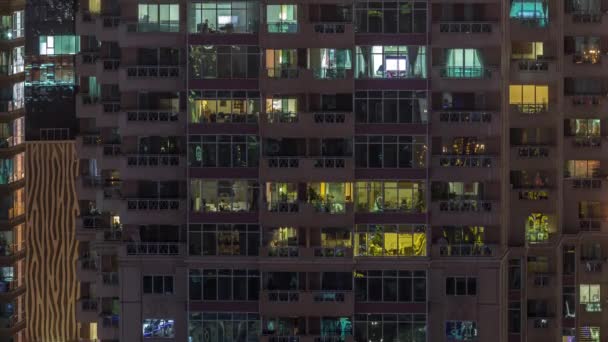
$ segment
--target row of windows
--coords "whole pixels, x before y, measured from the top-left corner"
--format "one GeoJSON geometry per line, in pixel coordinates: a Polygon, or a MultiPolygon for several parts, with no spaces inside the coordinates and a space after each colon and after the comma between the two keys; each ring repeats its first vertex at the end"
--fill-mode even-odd
{"type": "Polygon", "coordinates": [[[354,275],[355,297],[357,301],[366,302],[426,302],[426,271],[416,271],[412,272],[408,271],[355,271],[354,275]]]}
{"type": "MultiPolygon", "coordinates": [[[[256,46],[218,46],[189,45],[190,77],[194,79],[255,79],[259,77],[261,68],[261,50],[256,46]]],[[[426,46],[357,46],[355,55],[356,67],[355,78],[415,78],[419,79],[427,77],[426,46]]]]}
{"type": "MultiPolygon", "coordinates": [[[[353,183],[320,183],[310,184],[308,194],[308,202],[314,205],[321,203],[332,208],[320,207],[315,209],[319,211],[345,212],[345,204],[355,201],[355,211],[376,213],[381,212],[422,212],[426,211],[425,196],[425,184],[421,181],[382,181],[372,182],[360,181],[354,183],[354,199],[353,195],[353,183]],[[313,186],[319,187],[319,191],[311,191],[313,186]]],[[[248,180],[228,180],[190,179],[191,211],[196,212],[249,212],[258,210],[258,205],[260,189],[258,181],[248,180]]],[[[269,205],[268,210],[274,211],[281,209],[273,207],[279,204],[296,202],[299,197],[297,183],[266,183],[265,198],[269,205]]],[[[294,207],[291,211],[298,210],[294,207]]]]}
{"type": "Polygon", "coordinates": [[[213,301],[217,300],[224,301],[255,301],[259,300],[260,284],[260,273],[256,270],[207,269],[199,270],[191,270],[189,274],[189,296],[190,300],[208,300],[213,301]]]}

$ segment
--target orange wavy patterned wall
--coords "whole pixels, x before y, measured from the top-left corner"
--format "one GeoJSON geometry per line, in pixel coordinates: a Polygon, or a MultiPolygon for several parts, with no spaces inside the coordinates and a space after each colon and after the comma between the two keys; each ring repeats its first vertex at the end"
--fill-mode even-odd
{"type": "Polygon", "coordinates": [[[62,141],[28,142],[26,149],[26,242],[27,250],[25,272],[26,289],[25,308],[27,320],[26,341],[78,341],[78,335],[75,308],[79,293],[79,288],[76,276],[76,269],[78,254],[78,244],[75,238],[75,222],[78,209],[75,181],[78,171],[78,162],[74,143],[62,141]]]}

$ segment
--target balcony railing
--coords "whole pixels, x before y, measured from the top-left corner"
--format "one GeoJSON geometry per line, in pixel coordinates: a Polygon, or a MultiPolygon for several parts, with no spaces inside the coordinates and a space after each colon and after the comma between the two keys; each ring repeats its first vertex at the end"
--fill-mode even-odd
{"type": "Polygon", "coordinates": [[[19,279],[12,278],[2,279],[0,279],[0,293],[9,293],[13,291],[15,291],[24,286],[24,279],[23,277],[19,279]]]}
{"type": "Polygon", "coordinates": [[[299,77],[299,68],[296,66],[287,66],[285,67],[284,67],[267,68],[267,74],[269,78],[288,79],[295,79],[299,77]]]}
{"type": "Polygon", "coordinates": [[[578,148],[601,148],[602,138],[601,136],[574,136],[572,142],[573,147],[578,148]]]}
{"type": "Polygon", "coordinates": [[[347,251],[352,247],[315,247],[314,250],[314,256],[317,257],[346,257],[347,253],[347,251]]]}
{"type": "Polygon", "coordinates": [[[600,64],[602,59],[601,53],[598,49],[595,54],[587,53],[575,53],[573,56],[573,60],[572,60],[574,64],[600,64]]]}
{"type": "Polygon", "coordinates": [[[118,328],[119,326],[119,317],[116,315],[106,315],[102,317],[102,326],[105,328],[118,328]]]}
{"type": "Polygon", "coordinates": [[[345,292],[335,291],[328,291],[322,290],[320,291],[313,291],[313,301],[316,302],[336,302],[341,303],[345,301],[346,294],[345,292]]]}
{"type": "Polygon", "coordinates": [[[314,168],[337,168],[341,169],[345,168],[346,160],[346,158],[323,157],[321,158],[315,158],[314,161],[314,168]]]}
{"type": "Polygon", "coordinates": [[[176,78],[180,76],[180,66],[162,66],[133,66],[127,67],[127,77],[136,78],[176,78]]]}
{"type": "Polygon", "coordinates": [[[269,158],[266,158],[268,167],[271,168],[298,168],[299,166],[299,158],[297,157],[273,157],[269,158]]]}
{"type": "Polygon", "coordinates": [[[22,109],[24,108],[24,100],[6,100],[4,101],[0,101],[0,112],[10,112],[22,109]]]}
{"type": "Polygon", "coordinates": [[[298,113],[286,112],[269,112],[271,113],[267,113],[268,122],[271,123],[295,123],[299,121],[298,118],[298,113]]]}
{"type": "Polygon", "coordinates": [[[440,33],[492,33],[492,23],[486,22],[443,22],[439,23],[440,33]]]}
{"type": "Polygon", "coordinates": [[[102,275],[102,283],[105,285],[110,285],[115,286],[119,284],[119,277],[117,272],[103,272],[102,275]]]}
{"type": "Polygon", "coordinates": [[[294,200],[295,201],[272,201],[268,203],[268,211],[272,212],[287,213],[292,213],[299,212],[299,202],[294,200]]]}
{"type": "Polygon", "coordinates": [[[168,33],[175,33],[179,32],[179,21],[175,20],[168,20],[160,22],[135,22],[127,23],[127,31],[132,33],[136,32],[143,33],[161,33],[159,32],[168,33]]]}
{"type": "Polygon", "coordinates": [[[471,111],[455,112],[449,111],[447,112],[438,112],[439,116],[440,122],[459,123],[490,123],[492,120],[492,112],[475,111],[471,111]]]}
{"type": "Polygon", "coordinates": [[[299,247],[297,246],[277,246],[275,247],[268,247],[268,255],[266,256],[273,257],[298,257],[299,255],[299,247]]]}
{"type": "Polygon", "coordinates": [[[176,199],[137,199],[131,198],[127,200],[127,209],[130,210],[179,210],[180,206],[180,200],[176,199]]]}
{"type": "Polygon", "coordinates": [[[601,104],[602,100],[603,99],[599,96],[589,95],[572,95],[571,98],[572,104],[575,106],[580,106],[591,105],[596,106],[601,104]]]}
{"type": "Polygon", "coordinates": [[[121,149],[121,145],[119,144],[106,144],[104,145],[103,146],[103,155],[106,156],[118,156],[122,154],[121,149]]]}
{"type": "Polygon", "coordinates": [[[600,179],[578,179],[574,178],[576,179],[571,179],[572,183],[572,188],[577,189],[601,189],[602,185],[602,180],[600,179]]]}
{"type": "Polygon", "coordinates": [[[3,316],[0,317],[0,328],[4,328],[9,329],[14,327],[18,325],[24,321],[24,316],[17,313],[13,313],[15,314],[9,314],[9,317],[3,316]]]}
{"type": "Polygon", "coordinates": [[[127,255],[179,255],[179,243],[159,243],[137,242],[128,243],[126,247],[127,255]]]}
{"type": "Polygon", "coordinates": [[[603,218],[580,218],[579,221],[579,227],[581,231],[601,231],[602,226],[603,218]]]}
{"type": "Polygon", "coordinates": [[[543,72],[548,71],[549,67],[549,62],[545,60],[533,59],[520,59],[522,60],[517,60],[517,64],[520,71],[539,72],[543,72]]]}
{"type": "Polygon", "coordinates": [[[116,28],[120,25],[121,21],[121,17],[119,16],[111,16],[103,15],[102,18],[102,26],[107,29],[110,28],[116,28]]]}
{"type": "Polygon", "coordinates": [[[521,147],[517,147],[518,155],[519,158],[548,158],[549,156],[549,148],[545,147],[533,146],[519,146],[521,147]]]}
{"type": "Polygon", "coordinates": [[[342,68],[316,68],[312,70],[313,72],[313,77],[316,79],[345,79],[348,77],[350,69],[342,68]]]}
{"type": "Polygon", "coordinates": [[[297,33],[298,31],[298,23],[296,22],[284,22],[280,21],[282,22],[268,22],[267,25],[267,29],[268,33],[297,33]]]}
{"type": "Polygon", "coordinates": [[[440,77],[450,79],[488,79],[492,77],[492,71],[490,68],[480,67],[440,67],[440,77]]]}
{"type": "Polygon", "coordinates": [[[439,210],[443,212],[491,212],[493,209],[494,202],[474,199],[463,199],[461,200],[457,200],[439,201],[439,210]]]}
{"type": "Polygon", "coordinates": [[[488,257],[494,254],[492,246],[481,244],[453,244],[449,245],[439,246],[440,256],[455,257],[477,257],[479,256],[484,257],[488,257]]]}
{"type": "Polygon", "coordinates": [[[0,40],[7,41],[8,41],[24,37],[25,32],[25,28],[17,28],[15,29],[4,29],[0,30],[0,40]]]}
{"type": "Polygon", "coordinates": [[[345,33],[345,29],[346,25],[345,23],[341,23],[337,22],[339,23],[314,23],[314,32],[316,33],[329,34],[340,34],[345,33]]]}
{"type": "Polygon", "coordinates": [[[518,112],[522,114],[535,114],[544,113],[548,111],[548,103],[519,103],[521,104],[516,104],[514,105],[518,112]]]}
{"type": "Polygon", "coordinates": [[[119,69],[120,65],[120,59],[116,58],[100,58],[102,59],[103,69],[105,71],[114,71],[119,69]]]}
{"type": "Polygon", "coordinates": [[[345,123],[346,118],[346,114],[344,113],[334,113],[329,112],[325,113],[315,113],[313,114],[313,118],[315,123],[324,124],[329,123],[327,124],[340,123],[345,123]]]}
{"type": "Polygon", "coordinates": [[[575,23],[601,23],[602,21],[602,13],[594,12],[572,12],[572,21],[575,23]]]}
{"type": "Polygon", "coordinates": [[[265,294],[267,295],[267,300],[270,302],[298,302],[300,298],[300,292],[298,291],[269,291],[265,294]]]}
{"type": "Polygon", "coordinates": [[[0,257],[2,257],[9,256],[7,257],[13,256],[24,251],[25,251],[25,244],[26,243],[22,242],[18,244],[17,243],[11,244],[0,244],[0,257]]]}
{"type": "Polygon", "coordinates": [[[309,202],[313,207],[316,212],[320,213],[341,214],[345,213],[347,209],[347,206],[345,202],[340,202],[325,200],[310,200],[309,202]]]}
{"type": "Polygon", "coordinates": [[[495,158],[491,156],[477,155],[440,155],[436,157],[439,159],[439,166],[444,167],[457,167],[480,168],[488,168],[492,167],[495,163],[495,158]]]}
{"type": "Polygon", "coordinates": [[[91,257],[83,257],[78,260],[79,265],[82,270],[90,271],[94,271],[98,269],[96,259],[91,257]]]}
{"type": "Polygon", "coordinates": [[[178,121],[178,112],[174,111],[154,110],[134,110],[132,111],[127,111],[127,121],[150,122],[173,122],[178,121]]]}
{"type": "Polygon", "coordinates": [[[158,155],[138,154],[132,155],[127,155],[127,166],[136,167],[140,167],[144,166],[149,167],[156,167],[160,166],[164,167],[173,166],[178,166],[179,164],[180,156],[175,154],[162,154],[158,155]]]}

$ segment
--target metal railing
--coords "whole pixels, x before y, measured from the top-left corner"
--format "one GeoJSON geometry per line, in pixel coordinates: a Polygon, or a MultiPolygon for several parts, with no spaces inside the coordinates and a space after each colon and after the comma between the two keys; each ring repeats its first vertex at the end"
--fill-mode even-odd
{"type": "Polygon", "coordinates": [[[602,221],[605,219],[599,218],[581,218],[583,219],[579,219],[579,229],[583,231],[601,231],[602,221]]]}
{"type": "Polygon", "coordinates": [[[146,166],[151,167],[164,166],[162,167],[171,166],[179,166],[180,155],[174,154],[161,154],[157,155],[141,154],[136,154],[132,155],[127,155],[127,166],[139,166],[137,167],[146,166]]]}
{"type": "Polygon", "coordinates": [[[486,22],[439,22],[439,29],[441,33],[492,33],[492,23],[486,22]]]}
{"type": "Polygon", "coordinates": [[[489,201],[480,200],[474,199],[460,199],[462,200],[457,200],[439,201],[439,210],[443,212],[491,212],[493,209],[493,202],[489,201]]]}
{"type": "Polygon", "coordinates": [[[22,242],[18,244],[17,243],[9,244],[0,244],[0,257],[5,256],[6,256],[10,257],[25,251],[25,242],[22,242]]]}
{"type": "Polygon", "coordinates": [[[345,33],[345,29],[346,25],[345,23],[341,23],[337,22],[339,23],[315,23],[313,24],[315,33],[330,34],[340,34],[345,33]]]}
{"type": "Polygon", "coordinates": [[[283,201],[269,202],[268,205],[268,211],[273,212],[290,213],[299,212],[299,202],[296,200],[292,201],[283,201]]]}
{"type": "Polygon", "coordinates": [[[103,146],[103,155],[106,156],[117,156],[122,154],[121,149],[121,145],[119,144],[106,144],[104,145],[103,146]]]}
{"type": "Polygon", "coordinates": [[[268,252],[267,256],[272,257],[298,257],[299,255],[299,247],[297,246],[277,246],[275,247],[268,247],[268,252]]]}
{"type": "Polygon", "coordinates": [[[96,312],[98,308],[98,303],[97,299],[87,298],[81,298],[80,301],[81,310],[84,311],[94,311],[96,312]]]}
{"type": "Polygon", "coordinates": [[[300,299],[300,292],[298,291],[268,291],[267,294],[267,300],[270,302],[298,302],[300,299]]]}
{"type": "Polygon", "coordinates": [[[492,113],[490,112],[464,111],[460,112],[452,111],[446,112],[438,112],[439,116],[440,122],[459,123],[490,123],[492,120],[492,113]]]}
{"type": "Polygon", "coordinates": [[[520,59],[522,60],[517,60],[519,71],[541,72],[548,71],[549,66],[549,62],[545,60],[531,59],[520,59]]]}
{"type": "Polygon", "coordinates": [[[323,158],[315,158],[314,161],[314,168],[341,168],[341,169],[345,168],[346,160],[346,158],[321,157],[323,158]]]}
{"type": "Polygon", "coordinates": [[[272,157],[270,158],[266,158],[267,162],[267,166],[270,168],[298,168],[299,166],[299,158],[297,157],[272,157]]]}
{"type": "Polygon", "coordinates": [[[127,67],[127,77],[136,78],[148,77],[169,78],[176,78],[180,76],[180,66],[159,66],[131,66],[127,67]]]}
{"type": "Polygon", "coordinates": [[[584,12],[573,12],[572,15],[572,21],[576,23],[601,23],[603,14],[602,13],[584,12]]]}
{"type": "Polygon", "coordinates": [[[114,58],[99,58],[102,60],[103,68],[104,71],[114,71],[119,69],[120,65],[120,59],[114,58]]]}
{"type": "Polygon", "coordinates": [[[600,179],[582,179],[578,178],[580,179],[572,179],[572,188],[577,189],[601,189],[602,185],[602,180],[600,179]]]}
{"type": "Polygon", "coordinates": [[[440,155],[436,157],[439,161],[439,166],[444,167],[460,167],[483,168],[489,168],[495,166],[495,158],[491,156],[477,155],[440,155]]]}
{"type": "Polygon", "coordinates": [[[463,256],[467,257],[469,256],[473,257],[482,256],[491,256],[494,254],[491,246],[479,244],[453,244],[449,245],[439,246],[440,256],[463,256]]]}
{"type": "Polygon", "coordinates": [[[267,113],[267,118],[269,123],[295,123],[299,121],[298,118],[298,113],[282,112],[269,112],[271,113],[267,113]]]}
{"type": "Polygon", "coordinates": [[[134,32],[143,33],[179,33],[179,21],[166,20],[162,22],[148,22],[150,23],[142,22],[136,22],[126,23],[127,27],[127,32],[134,33],[134,32]]]}
{"type": "Polygon", "coordinates": [[[176,199],[127,199],[127,209],[130,210],[179,210],[180,206],[180,200],[176,199]]]}
{"type": "Polygon", "coordinates": [[[519,113],[524,114],[533,114],[544,113],[548,111],[548,103],[523,103],[519,104],[514,105],[517,109],[519,113]]]}
{"type": "Polygon", "coordinates": [[[127,255],[179,255],[179,243],[160,243],[138,242],[127,243],[126,249],[127,255]]]}
{"type": "Polygon", "coordinates": [[[312,200],[308,202],[313,206],[313,207],[316,212],[322,213],[341,214],[346,212],[346,202],[340,202],[325,200],[312,200]]]}
{"type": "Polygon", "coordinates": [[[10,112],[22,109],[24,108],[24,100],[7,100],[5,101],[0,101],[0,112],[10,112]]]}
{"type": "Polygon", "coordinates": [[[345,292],[335,291],[325,291],[321,290],[323,291],[313,291],[313,301],[316,302],[336,302],[341,303],[345,301],[346,294],[345,292]]]}
{"type": "Polygon", "coordinates": [[[440,67],[440,77],[444,78],[453,79],[488,79],[492,77],[492,71],[490,68],[480,67],[440,67]]]}
{"type": "Polygon", "coordinates": [[[312,70],[314,79],[346,79],[348,75],[348,71],[352,69],[340,68],[316,68],[312,70]]]}
{"type": "Polygon", "coordinates": [[[314,250],[314,256],[317,257],[346,257],[346,252],[349,247],[315,247],[314,250]]]}
{"type": "Polygon", "coordinates": [[[573,137],[572,143],[573,147],[580,148],[584,147],[585,148],[600,148],[601,146],[602,141],[602,137],[598,135],[599,136],[577,136],[573,137]]]}
{"type": "Polygon", "coordinates": [[[267,68],[267,75],[269,78],[290,79],[294,79],[299,77],[299,68],[296,66],[291,66],[287,67],[283,67],[267,68]]]}
{"type": "Polygon", "coordinates": [[[268,33],[297,33],[298,31],[298,23],[288,22],[268,22],[267,25],[267,29],[268,33]]]}
{"type": "Polygon", "coordinates": [[[519,146],[521,147],[517,147],[518,155],[519,158],[548,158],[549,156],[549,148],[545,147],[533,146],[519,146]]]}
{"type": "Polygon", "coordinates": [[[315,113],[313,114],[313,118],[315,123],[323,123],[323,124],[327,123],[331,124],[336,123],[342,124],[340,123],[345,123],[346,115],[346,113],[338,113],[325,112],[321,113],[315,113]]]}
{"type": "Polygon", "coordinates": [[[127,121],[152,122],[174,122],[178,121],[178,117],[179,113],[174,111],[152,110],[136,110],[132,111],[127,111],[127,121]]]}
{"type": "Polygon", "coordinates": [[[121,21],[121,17],[119,16],[102,16],[102,27],[107,28],[116,28],[120,25],[121,21]]]}
{"type": "Polygon", "coordinates": [[[18,290],[19,289],[24,287],[25,281],[23,277],[22,277],[18,279],[13,278],[1,279],[0,280],[0,293],[7,293],[18,290]]]}
{"type": "Polygon", "coordinates": [[[601,97],[599,96],[585,95],[574,95],[576,96],[572,96],[572,104],[576,106],[589,105],[600,105],[602,101],[601,97]]]}

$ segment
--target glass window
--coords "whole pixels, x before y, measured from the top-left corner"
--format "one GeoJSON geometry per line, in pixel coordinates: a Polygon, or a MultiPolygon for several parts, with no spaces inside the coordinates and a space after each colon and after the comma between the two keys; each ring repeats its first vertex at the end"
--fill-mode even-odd
{"type": "Polygon", "coordinates": [[[191,224],[189,227],[189,255],[204,255],[213,256],[217,255],[228,256],[258,256],[260,243],[260,229],[258,225],[246,224],[205,224],[201,226],[200,224],[191,224]]]}
{"type": "Polygon", "coordinates": [[[526,239],[528,243],[540,243],[547,242],[549,238],[549,234],[551,233],[549,217],[547,215],[540,213],[534,213],[529,215],[526,221],[526,239]]]}
{"type": "Polygon", "coordinates": [[[581,305],[585,306],[585,310],[588,312],[601,312],[601,299],[600,301],[601,285],[599,284],[580,284],[579,289],[579,301],[581,305]]]}
{"type": "Polygon", "coordinates": [[[80,37],[76,36],[62,35],[56,36],[39,36],[39,53],[42,55],[72,55],[76,54],[80,52],[80,37]]]}
{"type": "Polygon", "coordinates": [[[518,107],[519,111],[523,113],[536,113],[546,111],[549,103],[549,89],[548,85],[510,85],[509,90],[509,103],[518,107]]]}
{"type": "Polygon", "coordinates": [[[160,338],[175,338],[174,320],[165,318],[159,319],[152,319],[148,318],[143,320],[142,328],[143,332],[142,333],[144,338],[149,338],[153,339],[160,338]]]}
{"type": "Polygon", "coordinates": [[[209,301],[255,301],[259,300],[260,283],[260,274],[258,270],[224,269],[204,269],[200,270],[194,269],[190,269],[189,274],[189,291],[190,295],[189,299],[198,301],[202,300],[209,301]]]}
{"type": "Polygon", "coordinates": [[[356,46],[356,67],[355,76],[360,79],[371,78],[386,78],[390,79],[397,78],[427,78],[426,51],[426,47],[422,46],[356,46]]]}
{"type": "Polygon", "coordinates": [[[446,295],[453,296],[473,296],[477,294],[477,278],[473,277],[446,277],[446,295]]]}
{"type": "Polygon", "coordinates": [[[266,113],[269,123],[283,123],[296,122],[298,119],[298,101],[297,97],[277,96],[273,97],[266,98],[265,109],[266,113]]]}
{"type": "Polygon", "coordinates": [[[544,56],[544,42],[512,42],[512,59],[520,59],[535,60],[544,56]]]}
{"type": "Polygon", "coordinates": [[[404,341],[411,342],[426,342],[426,315],[422,314],[410,314],[406,313],[394,314],[372,314],[360,313],[355,315],[354,334],[354,341],[359,342],[404,341]]]}
{"type": "Polygon", "coordinates": [[[357,168],[423,168],[426,166],[427,152],[426,137],[422,136],[355,136],[355,162],[357,168]]]}
{"type": "Polygon", "coordinates": [[[473,341],[477,340],[478,336],[478,332],[477,327],[475,321],[445,321],[445,333],[447,341],[473,341]]]}
{"type": "Polygon", "coordinates": [[[156,275],[152,276],[151,275],[143,276],[143,292],[146,294],[173,294],[173,276],[160,276],[156,275]]]}
{"type": "Polygon", "coordinates": [[[317,212],[340,213],[346,212],[346,204],[352,202],[352,183],[332,182],[321,182],[319,183],[308,183],[307,193],[308,197],[308,203],[311,203],[317,212]]]}
{"type": "Polygon", "coordinates": [[[191,210],[194,212],[245,212],[256,211],[258,207],[258,201],[259,187],[257,182],[245,180],[221,180],[199,179],[191,179],[190,189],[191,193],[191,210]]]}
{"type": "Polygon", "coordinates": [[[352,53],[350,49],[311,48],[309,49],[308,68],[312,70],[314,78],[325,79],[338,79],[347,77],[346,71],[352,69],[352,53]]]}
{"type": "Polygon", "coordinates": [[[137,30],[140,32],[179,32],[179,4],[138,4],[138,23],[137,30]]]}
{"type": "Polygon", "coordinates": [[[259,48],[255,46],[227,46],[189,45],[190,75],[191,79],[255,79],[259,77],[260,61],[260,55],[259,48]]]}
{"type": "Polygon", "coordinates": [[[355,91],[355,115],[357,123],[423,123],[427,122],[428,103],[426,92],[416,91],[355,91]]]}
{"type": "Polygon", "coordinates": [[[291,4],[283,4],[279,5],[266,5],[266,13],[267,29],[269,33],[294,33],[298,31],[298,24],[297,5],[291,4]]]}
{"type": "Polygon", "coordinates": [[[382,212],[423,212],[426,210],[425,199],[425,186],[423,182],[397,181],[367,182],[355,182],[355,188],[356,210],[359,212],[369,212],[373,213],[382,212]]]}
{"type": "Polygon", "coordinates": [[[253,33],[257,32],[259,20],[259,1],[237,1],[225,0],[223,1],[212,1],[194,2],[189,4],[188,21],[189,33],[220,34],[245,33],[253,33]]]}
{"type": "Polygon", "coordinates": [[[547,27],[549,19],[548,1],[544,0],[511,0],[510,18],[532,23],[540,27],[547,27]]]}
{"type": "Polygon", "coordinates": [[[211,135],[195,136],[190,135],[189,138],[188,148],[189,154],[189,166],[194,167],[230,167],[234,168],[241,167],[257,167],[259,159],[259,144],[257,136],[224,135],[220,136],[211,135]]]}
{"type": "Polygon", "coordinates": [[[261,106],[261,101],[259,92],[255,91],[215,91],[211,90],[199,91],[191,90],[189,93],[189,104],[190,116],[189,114],[190,123],[256,123],[260,114],[261,106]]]}
{"type": "Polygon", "coordinates": [[[251,342],[259,342],[261,333],[261,326],[259,314],[255,313],[227,312],[190,312],[188,323],[188,340],[191,342],[222,342],[226,341],[251,342]]]}
{"type": "Polygon", "coordinates": [[[361,33],[425,33],[427,30],[427,2],[406,0],[396,1],[370,1],[364,0],[355,2],[355,18],[356,32],[361,33]]]}
{"type": "Polygon", "coordinates": [[[401,256],[410,257],[427,255],[426,226],[422,225],[408,225],[404,224],[392,225],[380,225],[374,224],[364,225],[358,224],[356,227],[354,240],[355,256],[369,256],[373,257],[382,256],[401,256]]]}
{"type": "Polygon", "coordinates": [[[480,49],[445,49],[445,67],[442,71],[441,77],[454,78],[480,78],[485,77],[485,70],[482,55],[480,49]]]}
{"type": "Polygon", "coordinates": [[[580,341],[591,342],[599,342],[601,341],[600,336],[600,327],[588,326],[581,326],[580,328],[579,335],[580,341]]]}

